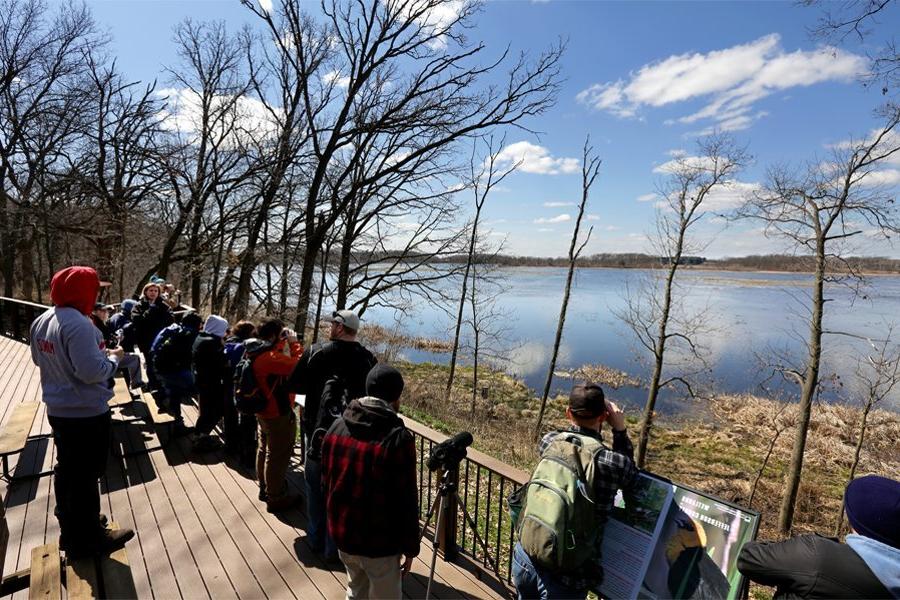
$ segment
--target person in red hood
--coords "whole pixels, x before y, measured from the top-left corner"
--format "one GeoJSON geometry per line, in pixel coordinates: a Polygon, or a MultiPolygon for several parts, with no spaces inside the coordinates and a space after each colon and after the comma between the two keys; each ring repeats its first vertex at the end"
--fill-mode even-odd
{"type": "Polygon", "coordinates": [[[120,549],[135,534],[129,529],[109,530],[100,514],[99,478],[105,473],[110,442],[111,416],[108,401],[114,395],[109,383],[124,353],[121,349],[107,350],[102,335],[90,318],[101,284],[95,269],[76,265],[57,272],[51,280],[51,297],[54,306],[35,319],[30,328],[30,343],[32,359],[40,371],[42,394],[53,436],[57,460],[54,470],[55,511],[60,527],[60,546],[71,559],[120,549]]]}

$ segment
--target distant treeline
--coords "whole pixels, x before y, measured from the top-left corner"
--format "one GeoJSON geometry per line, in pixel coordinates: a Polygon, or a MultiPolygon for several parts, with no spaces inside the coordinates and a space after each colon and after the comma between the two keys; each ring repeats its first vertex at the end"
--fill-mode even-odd
{"type": "MultiPolygon", "coordinates": [[[[801,272],[808,272],[813,270],[812,257],[772,254],[714,259],[698,256],[681,257],[683,265],[706,269],[801,272]]],[[[668,258],[640,253],[602,253],[578,258],[578,266],[589,268],[654,268],[668,264],[668,258]]],[[[850,257],[841,262],[834,261],[832,271],[845,271],[849,269],[871,273],[900,273],[900,260],[883,257],[850,257]]],[[[503,266],[562,267],[567,265],[567,258],[502,255],[493,255],[476,256],[476,262],[489,262],[503,266]]],[[[430,262],[450,264],[464,263],[467,258],[463,255],[454,255],[430,262]]]]}

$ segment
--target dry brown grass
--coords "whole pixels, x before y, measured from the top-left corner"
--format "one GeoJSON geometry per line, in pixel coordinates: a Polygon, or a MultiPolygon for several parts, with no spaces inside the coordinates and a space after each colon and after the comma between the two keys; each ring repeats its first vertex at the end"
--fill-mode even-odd
{"type": "Polygon", "coordinates": [[[637,387],[641,385],[640,381],[624,372],[601,364],[588,364],[580,367],[574,370],[559,370],[554,372],[554,376],[577,380],[578,381],[588,381],[601,384],[616,389],[623,387],[637,387]]]}
{"type": "MultiPolygon", "coordinates": [[[[659,419],[650,446],[648,470],[747,507],[752,483],[760,469],[774,431],[773,418],[782,406],[776,402],[748,395],[719,397],[708,406],[709,418],[688,423],[659,419]]],[[[476,448],[514,466],[530,471],[537,459],[533,430],[539,402],[527,387],[507,375],[495,372],[487,378],[488,398],[477,395],[474,414],[471,410],[471,368],[462,367],[449,402],[443,399],[447,368],[429,364],[402,364],[408,387],[404,393],[404,412],[444,432],[472,431],[476,448]]],[[[795,518],[794,533],[816,531],[832,535],[850,469],[861,412],[852,406],[815,405],[808,439],[803,478],[795,518]]],[[[784,471],[790,455],[797,407],[789,405],[777,418],[778,426],[784,426],[760,482],[751,508],[762,512],[760,539],[777,539],[776,523],[783,487],[784,471]]],[[[870,427],[857,475],[876,473],[900,480],[900,415],[881,409],[870,414],[870,427]]],[[[559,397],[549,400],[544,429],[565,426],[565,398],[559,397]]],[[[632,432],[636,431],[636,418],[631,419],[632,432]]]]}

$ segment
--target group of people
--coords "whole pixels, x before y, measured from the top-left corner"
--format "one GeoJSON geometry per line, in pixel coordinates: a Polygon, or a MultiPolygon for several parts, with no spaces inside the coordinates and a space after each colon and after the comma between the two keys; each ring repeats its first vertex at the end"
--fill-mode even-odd
{"type": "Polygon", "coordinates": [[[54,483],[61,549],[74,558],[109,552],[123,546],[135,533],[129,529],[110,529],[100,510],[99,479],[105,472],[111,438],[113,378],[122,369],[131,387],[149,392],[160,409],[175,417],[175,434],[192,436],[192,451],[205,452],[224,446],[213,433],[221,421],[225,450],[255,467],[260,499],[273,514],[295,506],[300,496],[288,492],[287,473],[297,440],[299,415],[306,451],[304,472],[308,543],[328,561],[342,561],[348,573],[348,598],[400,597],[402,576],[419,552],[415,445],[398,412],[404,381],[398,369],[380,363],[357,339],[360,317],[348,309],[331,313],[329,340],[304,349],[297,334],[273,317],[257,324],[241,320],[232,326],[222,317],[212,314],[203,319],[193,310],[178,315],[164,297],[164,284],[157,280],[144,285],[140,299],[122,301],[117,312],[96,300],[103,285],[93,267],[68,267],[55,274],[49,287],[53,307],[34,320],[30,332],[31,357],[40,370],[43,397],[56,448],[54,483]],[[185,425],[180,406],[196,396],[199,415],[193,427],[185,425]],[[142,379],[141,357],[148,378],[142,379]],[[297,394],[305,399],[298,407],[297,394]]]}
{"type": "MultiPolygon", "coordinates": [[[[398,414],[405,381],[397,369],[380,363],[357,339],[361,320],[349,309],[331,313],[329,339],[304,349],[298,335],[277,319],[229,324],[223,317],[189,312],[176,321],[159,282],[147,283],[139,300],[124,301],[115,315],[96,303],[101,283],[94,269],[72,266],[55,274],[51,283],[52,307],[31,325],[31,356],[40,369],[43,394],[56,446],[55,488],[61,548],[74,558],[119,548],[134,535],[129,529],[110,530],[100,510],[98,479],[104,474],[109,446],[111,379],[120,368],[129,373],[131,385],[151,391],[160,408],[176,417],[178,433],[193,435],[192,449],[203,452],[221,447],[213,431],[221,420],[225,448],[248,463],[254,455],[260,498],[272,513],[293,507],[300,498],[288,491],[286,475],[297,440],[299,416],[305,451],[304,472],[308,543],[327,560],[342,562],[348,574],[347,598],[400,598],[403,578],[420,549],[416,444],[398,414]],[[196,396],[200,413],[193,429],[184,425],[180,407],[191,396],[196,396]],[[135,347],[144,358],[148,381],[143,381],[135,347]]],[[[573,387],[566,412],[571,427],[546,434],[537,447],[541,458],[532,478],[542,483],[524,488],[518,509],[512,575],[519,598],[583,598],[602,583],[601,549],[604,527],[620,489],[627,498],[638,477],[623,412],[593,383],[573,387]],[[529,492],[549,481],[571,499],[572,515],[542,502],[527,503],[529,492]],[[561,544],[551,523],[564,517],[575,525],[561,544]],[[611,446],[604,444],[603,422],[611,428],[611,446]]],[[[900,598],[900,482],[870,475],[853,481],[846,490],[845,507],[853,532],[845,544],[817,536],[801,536],[779,543],[747,543],[739,555],[738,568],[752,580],[777,587],[777,596],[900,598]]]]}

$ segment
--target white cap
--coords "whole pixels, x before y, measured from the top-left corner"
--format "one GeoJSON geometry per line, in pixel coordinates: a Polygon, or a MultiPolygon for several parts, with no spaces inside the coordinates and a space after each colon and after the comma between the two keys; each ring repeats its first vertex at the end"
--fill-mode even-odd
{"type": "Polygon", "coordinates": [[[342,324],[355,331],[359,331],[360,319],[354,311],[344,309],[344,310],[334,311],[331,316],[324,319],[329,322],[334,322],[342,324]]]}
{"type": "Polygon", "coordinates": [[[205,332],[211,335],[219,337],[224,337],[228,328],[228,324],[227,320],[220,316],[216,315],[209,315],[206,320],[203,328],[205,332]]]}

